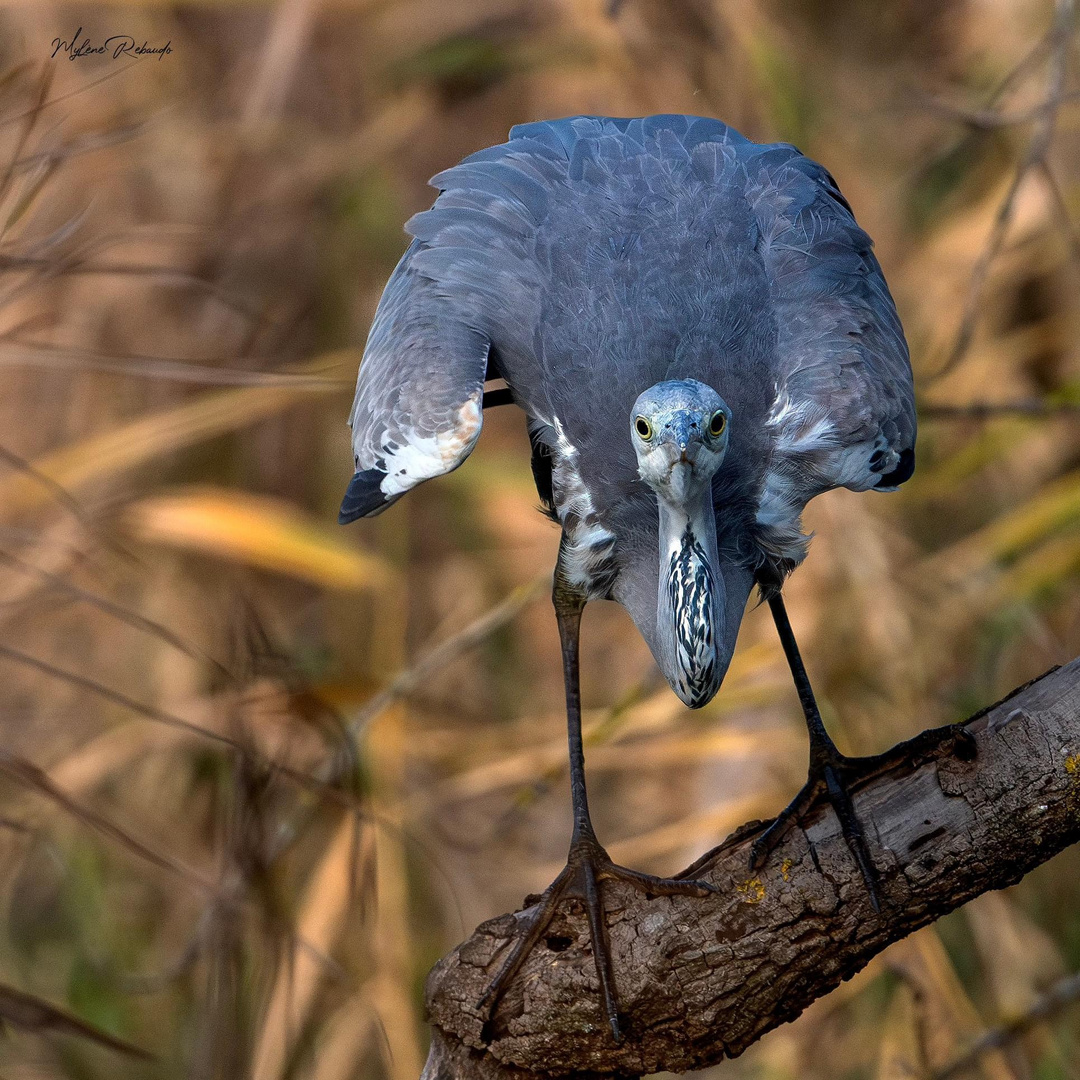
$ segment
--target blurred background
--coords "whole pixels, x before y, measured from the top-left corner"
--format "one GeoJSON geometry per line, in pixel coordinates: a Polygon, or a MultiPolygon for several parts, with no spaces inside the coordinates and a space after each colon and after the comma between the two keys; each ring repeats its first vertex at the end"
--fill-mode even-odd
{"type": "MultiPolygon", "coordinates": [[[[812,552],[786,594],[829,725],[847,753],[876,752],[925,727],[955,721],[1080,651],[1080,137],[1080,65],[1070,0],[747,0],[261,0],[69,4],[38,1],[0,8],[0,1001],[0,1077],[416,1080],[423,1060],[422,982],[430,965],[483,919],[513,909],[561,868],[570,831],[560,667],[547,586],[559,535],[537,511],[522,414],[495,409],[467,467],[423,487],[381,518],[341,530],[334,519],[352,465],[345,423],[360,349],[383,284],[406,243],[401,224],[433,199],[426,178],[527,120],[576,113],[717,115],[757,140],[789,140],[830,167],[877,246],[910,340],[921,409],[918,473],[896,496],[831,492],[809,506],[812,552]],[[169,53],[75,55],[77,30],[93,47],[118,34],[169,53]],[[154,1053],[153,1062],[99,1044],[103,1032],[154,1053]]],[[[1045,1080],[1080,1076],[1080,870],[1075,849],[896,946],[806,1014],[709,1075],[771,1079],[959,1077],[1045,1080]]],[[[803,721],[767,611],[749,610],[728,681],[710,707],[691,714],[671,695],[622,609],[597,603],[585,614],[583,670],[589,776],[598,833],[619,863],[674,873],[747,819],[774,815],[802,782],[807,757],[803,721]]]]}

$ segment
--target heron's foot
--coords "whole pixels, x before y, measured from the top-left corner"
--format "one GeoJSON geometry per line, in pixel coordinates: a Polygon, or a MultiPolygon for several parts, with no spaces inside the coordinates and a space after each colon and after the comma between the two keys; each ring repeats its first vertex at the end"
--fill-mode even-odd
{"type": "Polygon", "coordinates": [[[974,761],[977,755],[977,741],[962,723],[926,730],[883,753],[869,758],[863,759],[882,769],[890,767],[904,761],[916,765],[927,759],[937,756],[944,750],[959,760],[966,762],[974,761]]]}
{"type": "Polygon", "coordinates": [[[513,942],[509,953],[476,1007],[490,1016],[502,994],[529,954],[542,938],[562,902],[573,898],[582,901],[589,919],[591,941],[604,1010],[616,1044],[622,1040],[603,903],[603,883],[612,880],[621,881],[648,895],[703,897],[718,890],[699,880],[661,878],[615,865],[594,836],[589,835],[573,840],[566,867],[541,895],[520,936],[513,942]]]}
{"type": "Polygon", "coordinates": [[[959,724],[950,727],[927,730],[881,754],[864,757],[848,757],[840,753],[831,742],[812,746],[809,772],[806,784],[752,846],[750,854],[750,869],[760,869],[792,826],[801,826],[823,799],[831,805],[839,821],[844,839],[858,867],[874,910],[881,912],[880,879],[872,859],[861,822],[855,813],[849,790],[857,783],[901,764],[917,765],[941,752],[943,748],[962,761],[973,761],[977,753],[975,738],[959,724]]]}
{"type": "Polygon", "coordinates": [[[753,844],[750,854],[750,868],[759,870],[792,826],[801,826],[823,799],[831,805],[840,823],[843,836],[859,868],[874,910],[881,911],[879,878],[871,858],[861,823],[855,814],[848,788],[865,773],[865,763],[871,759],[847,758],[831,747],[812,753],[807,782],[780,814],[753,844]]]}

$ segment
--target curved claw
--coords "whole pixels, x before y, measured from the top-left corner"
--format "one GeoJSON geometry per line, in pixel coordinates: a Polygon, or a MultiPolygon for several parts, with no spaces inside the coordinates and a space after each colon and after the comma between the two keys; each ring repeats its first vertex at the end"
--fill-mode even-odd
{"type": "Polygon", "coordinates": [[[622,1038],[615,985],[602,898],[602,881],[619,880],[651,896],[690,896],[700,898],[719,892],[712,884],[696,879],[660,878],[616,865],[594,839],[584,838],[572,844],[566,867],[543,893],[529,918],[524,932],[518,938],[477,1004],[477,1009],[490,1017],[502,994],[551,923],[561,902],[574,897],[584,902],[589,921],[591,941],[604,1011],[616,1045],[622,1038]]]}
{"type": "Polygon", "coordinates": [[[822,793],[824,785],[821,778],[814,777],[812,773],[804,786],[751,846],[749,860],[749,867],[752,871],[761,869],[772,852],[782,839],[791,825],[799,823],[806,815],[822,793]]]}
{"type": "Polygon", "coordinates": [[[800,823],[819,800],[824,797],[835,810],[846,843],[856,862],[875,911],[881,912],[880,882],[862,826],[854,810],[848,787],[855,780],[894,766],[899,761],[917,761],[921,756],[940,753],[944,742],[951,742],[951,753],[961,761],[973,761],[977,755],[977,740],[965,727],[954,725],[947,728],[929,729],[883,753],[868,757],[852,758],[839,754],[831,744],[812,746],[810,768],[806,784],[764,832],[759,836],[750,849],[749,864],[753,871],[761,868],[791,825],[800,823]]]}
{"type": "Polygon", "coordinates": [[[880,914],[881,904],[878,887],[879,879],[870,854],[861,823],[856,815],[850,798],[838,772],[831,766],[826,766],[824,771],[827,797],[838,818],[845,841],[857,864],[874,911],[880,914]]]}
{"type": "Polygon", "coordinates": [[[566,879],[571,868],[569,864],[550,886],[544,891],[523,935],[517,939],[500,968],[477,1003],[477,1010],[490,1015],[506,987],[554,917],[559,903],[564,896],[566,879]]]}
{"type": "Polygon", "coordinates": [[[807,782],[780,814],[750,848],[749,865],[752,870],[760,869],[791,826],[801,822],[820,798],[824,797],[832,807],[840,824],[843,837],[858,867],[874,911],[881,912],[879,880],[863,831],[844,782],[846,772],[858,770],[850,766],[853,759],[839,758],[835,761],[812,763],[807,782]]]}

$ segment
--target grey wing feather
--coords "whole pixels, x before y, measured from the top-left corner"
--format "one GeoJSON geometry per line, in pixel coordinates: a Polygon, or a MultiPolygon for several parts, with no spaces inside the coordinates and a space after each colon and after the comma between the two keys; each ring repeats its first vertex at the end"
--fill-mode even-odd
{"type": "Polygon", "coordinates": [[[361,367],[351,417],[355,471],[338,518],[343,523],[378,513],[416,484],[459,467],[473,449],[482,425],[482,396],[493,338],[504,342],[533,332],[537,289],[529,287],[535,271],[530,259],[536,223],[545,211],[544,165],[551,151],[536,143],[538,153],[509,155],[481,151],[431,180],[442,192],[431,209],[414,216],[405,227],[415,238],[386,286],[372,326],[361,367]]]}
{"type": "MultiPolygon", "coordinates": [[[[753,223],[744,239],[732,233],[733,244],[756,244],[779,337],[772,367],[774,401],[768,417],[772,458],[759,515],[794,522],[808,499],[833,486],[888,490],[910,476],[914,458],[915,421],[910,367],[903,332],[871,246],[828,172],[788,145],[759,146],[712,118],[672,116],[627,119],[582,116],[515,126],[507,144],[482,150],[432,179],[441,192],[432,209],[415,216],[406,227],[416,238],[389,283],[377,313],[360,374],[352,419],[357,472],[342,509],[343,520],[378,511],[420,480],[454,468],[468,455],[479,431],[482,387],[488,364],[505,375],[532,416],[548,417],[552,397],[563,397],[574,414],[582,390],[607,384],[574,366],[594,290],[575,290],[576,271],[561,252],[569,245],[586,261],[600,257],[617,294],[627,245],[640,244],[640,231],[609,239],[610,252],[595,238],[596,224],[615,205],[637,213],[670,215],[691,176],[716,193],[718,214],[733,211],[722,202],[739,174],[753,223]],[[558,249],[538,242],[538,231],[557,203],[562,229],[577,228],[581,233],[562,237],[558,249]],[[554,285],[562,290],[540,333],[540,310],[554,285]],[[571,385],[580,373],[588,385],[571,385]]],[[[597,356],[603,355],[611,313],[597,311],[597,356]]],[[[619,310],[619,329],[638,316],[633,305],[619,310]]],[[[648,296],[655,276],[639,275],[638,292],[648,296]]],[[[703,303],[713,295],[703,287],[693,295],[703,303]]]]}
{"type": "Polygon", "coordinates": [[[769,274],[773,308],[778,325],[777,396],[770,417],[776,451],[772,480],[802,502],[833,486],[891,491],[913,472],[916,424],[912,375],[904,333],[869,237],[860,229],[830,173],[791,147],[778,146],[747,161],[748,194],[761,230],[759,249],[769,274]]]}
{"type": "Polygon", "coordinates": [[[342,523],[378,513],[419,482],[455,469],[468,456],[479,434],[482,421],[481,403],[488,356],[488,341],[439,290],[438,283],[418,273],[411,264],[419,246],[415,241],[398,265],[383,294],[367,342],[349,422],[352,428],[355,474],[344,497],[339,518],[342,523]]]}

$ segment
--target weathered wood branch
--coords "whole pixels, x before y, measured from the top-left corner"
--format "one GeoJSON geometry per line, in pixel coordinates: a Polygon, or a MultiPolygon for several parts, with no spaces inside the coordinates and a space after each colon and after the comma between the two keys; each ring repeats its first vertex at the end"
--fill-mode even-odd
{"type": "Polygon", "coordinates": [[[719,894],[706,899],[648,898],[615,884],[607,892],[609,932],[626,1039],[616,1047],[601,1013],[585,915],[569,904],[522,968],[489,1024],[474,1008],[518,922],[512,913],[487,922],[431,971],[426,998],[434,1036],[424,1080],[527,1080],[535,1076],[626,1076],[701,1068],[740,1053],[763,1034],[790,1019],[863,967],[886,946],[990,889],[1003,888],[1080,838],[1080,658],[1027,685],[963,725],[977,738],[976,760],[959,760],[949,728],[929,751],[902,743],[855,794],[855,808],[866,827],[888,905],[875,915],[831,809],[821,809],[805,831],[794,830],[760,873],[748,872],[748,849],[763,824],[749,823],[696,863],[692,873],[718,886],[719,894]]]}

